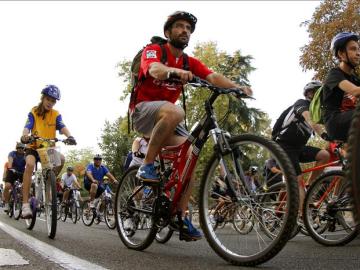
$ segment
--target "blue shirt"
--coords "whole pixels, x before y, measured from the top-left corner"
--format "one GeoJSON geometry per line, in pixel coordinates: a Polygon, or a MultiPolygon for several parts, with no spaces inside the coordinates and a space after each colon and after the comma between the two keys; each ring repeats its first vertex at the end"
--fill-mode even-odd
{"type": "Polygon", "coordinates": [[[87,166],[86,170],[87,172],[91,172],[94,179],[99,180],[97,181],[102,182],[103,178],[109,171],[107,167],[103,165],[100,165],[100,167],[95,167],[93,163],[91,163],[87,166]]]}
{"type": "Polygon", "coordinates": [[[12,157],[13,159],[12,168],[16,169],[16,171],[23,173],[25,169],[26,162],[25,159],[25,155],[18,154],[17,151],[13,151],[9,153],[8,157],[12,157]]]}

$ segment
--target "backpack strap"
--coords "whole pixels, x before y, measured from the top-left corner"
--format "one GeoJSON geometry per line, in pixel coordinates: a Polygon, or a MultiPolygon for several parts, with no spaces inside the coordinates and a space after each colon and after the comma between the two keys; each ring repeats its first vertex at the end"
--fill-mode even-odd
{"type": "MultiPolygon", "coordinates": [[[[184,118],[185,122],[185,127],[188,131],[187,123],[186,108],[186,97],[184,87],[182,89],[182,93],[183,107],[185,114],[184,118]]],[[[187,54],[185,53],[183,53],[183,70],[189,71],[189,59],[187,54]]]]}

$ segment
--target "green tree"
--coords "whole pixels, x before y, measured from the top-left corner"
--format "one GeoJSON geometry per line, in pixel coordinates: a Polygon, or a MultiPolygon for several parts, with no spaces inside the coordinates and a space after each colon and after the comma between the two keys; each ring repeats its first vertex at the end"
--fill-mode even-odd
{"type": "MultiPolygon", "coordinates": [[[[300,64],[304,71],[309,70],[315,70],[315,79],[324,80],[328,72],[335,64],[334,60],[335,60],[330,51],[330,47],[331,39],[338,33],[344,31],[349,31],[358,33],[360,28],[360,0],[323,0],[316,9],[311,19],[302,23],[302,25],[306,27],[310,38],[309,43],[302,47],[301,50],[302,54],[300,58],[300,64]]],[[[358,67],[358,72],[360,71],[358,67]]]]}
{"type": "Polygon", "coordinates": [[[123,167],[124,159],[131,148],[132,142],[135,134],[127,134],[127,117],[120,117],[112,123],[108,121],[105,122],[104,129],[102,130],[101,139],[99,146],[102,151],[104,163],[105,162],[111,172],[115,177],[120,178],[123,173],[123,167]]]}

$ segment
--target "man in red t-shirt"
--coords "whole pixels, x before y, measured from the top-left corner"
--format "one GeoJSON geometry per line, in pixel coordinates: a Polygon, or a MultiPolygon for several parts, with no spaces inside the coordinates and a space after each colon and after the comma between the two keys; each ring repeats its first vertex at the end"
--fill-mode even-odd
{"type": "MultiPolygon", "coordinates": [[[[164,33],[168,41],[164,46],[165,51],[166,49],[167,60],[165,64],[161,63],[162,49],[158,44],[150,44],[143,50],[139,74],[139,83],[135,89],[135,99],[130,106],[132,119],[135,130],[150,138],[148,149],[143,165],[139,168],[138,175],[144,182],[159,182],[159,177],[153,165],[155,159],[162,147],[166,146],[182,144],[186,139],[188,133],[182,124],[184,119],[184,112],[182,108],[174,104],[179,97],[184,84],[193,79],[193,74],[208,81],[212,84],[219,87],[230,88],[241,87],[223,76],[212,71],[208,68],[200,61],[192,57],[188,56],[188,70],[183,69],[184,56],[183,51],[187,46],[191,35],[194,31],[197,20],[195,16],[187,12],[181,11],[177,11],[169,16],[164,25],[164,33]],[[174,76],[179,77],[182,83],[174,83],[167,80],[174,76]]],[[[189,240],[196,240],[201,238],[201,233],[196,230],[192,225],[190,221],[185,218],[184,223],[188,230],[189,240]]],[[[193,178],[180,203],[181,210],[184,218],[187,205],[190,197],[193,184],[193,178]]],[[[242,87],[243,91],[248,95],[252,94],[251,88],[246,87],[242,87]]]]}

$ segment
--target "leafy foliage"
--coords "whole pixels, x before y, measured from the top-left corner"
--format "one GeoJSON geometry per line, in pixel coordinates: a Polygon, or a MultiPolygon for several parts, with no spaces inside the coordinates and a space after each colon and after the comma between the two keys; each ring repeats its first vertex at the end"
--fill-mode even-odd
{"type": "MultiPolygon", "coordinates": [[[[300,58],[300,64],[304,70],[315,70],[315,79],[324,80],[328,72],[335,64],[335,60],[330,51],[330,44],[333,37],[338,33],[344,31],[348,31],[358,33],[360,28],[360,0],[324,0],[316,9],[311,19],[302,23],[302,25],[306,27],[310,37],[309,43],[302,47],[301,50],[302,54],[300,58]]],[[[358,67],[358,72],[360,71],[358,67]]]]}

